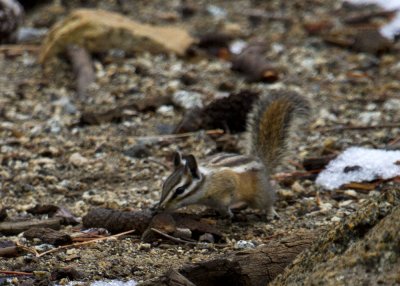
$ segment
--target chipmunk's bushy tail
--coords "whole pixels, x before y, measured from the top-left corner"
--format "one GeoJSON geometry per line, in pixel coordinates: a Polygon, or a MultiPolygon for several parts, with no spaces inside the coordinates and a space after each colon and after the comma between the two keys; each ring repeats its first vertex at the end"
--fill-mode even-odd
{"type": "Polygon", "coordinates": [[[260,100],[256,103],[252,112],[250,113],[248,121],[248,133],[250,145],[248,149],[249,153],[258,157],[263,161],[269,172],[272,172],[280,162],[287,147],[289,132],[296,120],[302,118],[308,118],[311,112],[311,107],[309,101],[294,91],[273,90],[266,95],[260,97],[260,100]]]}

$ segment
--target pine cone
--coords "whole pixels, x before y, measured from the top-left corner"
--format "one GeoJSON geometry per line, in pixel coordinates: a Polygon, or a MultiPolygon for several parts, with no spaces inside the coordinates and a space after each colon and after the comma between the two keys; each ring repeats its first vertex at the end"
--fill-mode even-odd
{"type": "Polygon", "coordinates": [[[0,43],[4,44],[5,43],[11,43],[16,41],[16,33],[19,27],[22,23],[24,13],[23,8],[18,1],[14,0],[0,0],[0,43]]]}

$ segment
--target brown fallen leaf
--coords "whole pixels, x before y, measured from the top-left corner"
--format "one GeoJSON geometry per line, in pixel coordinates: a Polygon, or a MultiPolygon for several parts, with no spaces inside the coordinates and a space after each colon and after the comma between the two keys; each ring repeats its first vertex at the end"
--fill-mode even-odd
{"type": "Polygon", "coordinates": [[[175,53],[179,55],[184,55],[186,51],[195,41],[188,32],[180,28],[148,25],[134,21],[120,14],[103,10],[77,9],[63,20],[55,25],[48,34],[43,43],[39,57],[39,61],[43,64],[50,58],[64,51],[69,45],[74,44],[81,46],[90,52],[104,52],[112,48],[116,48],[131,52],[170,53],[175,53]]]}
{"type": "Polygon", "coordinates": [[[376,181],[378,182],[370,183],[364,183],[354,182],[346,184],[341,187],[343,189],[353,189],[363,191],[371,191],[376,189],[377,187],[381,182],[382,181],[376,181]]]}

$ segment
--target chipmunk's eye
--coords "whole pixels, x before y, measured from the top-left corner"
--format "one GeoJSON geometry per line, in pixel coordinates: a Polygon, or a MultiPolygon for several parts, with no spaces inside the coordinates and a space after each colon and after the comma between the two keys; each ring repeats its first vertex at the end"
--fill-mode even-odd
{"type": "Polygon", "coordinates": [[[179,187],[175,190],[175,195],[180,195],[181,194],[185,191],[185,187],[183,186],[179,187]]]}

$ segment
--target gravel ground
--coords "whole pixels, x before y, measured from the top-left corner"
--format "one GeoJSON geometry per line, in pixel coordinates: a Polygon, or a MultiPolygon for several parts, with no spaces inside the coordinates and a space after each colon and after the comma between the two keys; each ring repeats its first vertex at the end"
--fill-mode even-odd
{"type": "MultiPolygon", "coordinates": [[[[8,217],[14,219],[26,219],[32,216],[25,211],[38,204],[53,204],[66,207],[76,216],[81,217],[94,207],[106,207],[123,210],[151,207],[159,200],[162,181],[170,172],[163,164],[169,164],[168,157],[176,148],[201,158],[216,152],[216,142],[202,133],[189,137],[170,140],[151,140],[145,137],[168,133],[182,118],[183,110],[175,107],[161,108],[154,112],[130,112],[119,122],[82,126],[78,125],[82,109],[86,107],[102,110],[151,95],[162,96],[182,90],[201,94],[204,103],[228,94],[221,86],[229,86],[231,92],[250,90],[265,92],[272,88],[288,88],[297,90],[313,103],[313,118],[309,128],[294,138],[288,158],[278,171],[289,172],[296,170],[303,159],[339,152],[350,146],[358,146],[395,149],[399,147],[400,128],[379,128],[359,130],[326,130],[326,128],[344,125],[382,125],[400,122],[400,72],[398,44],[394,44],[394,51],[377,56],[327,44],[320,35],[310,35],[302,24],[323,19],[338,21],[349,14],[340,1],[195,1],[199,11],[192,17],[183,20],[177,11],[178,1],[122,1],[122,7],[115,1],[98,1],[98,7],[122,12],[139,21],[161,25],[170,24],[185,28],[195,35],[220,27],[233,29],[242,40],[258,39],[265,41],[269,47],[265,57],[281,68],[281,78],[276,84],[247,83],[242,75],[232,72],[228,62],[212,57],[193,60],[171,56],[145,54],[121,57],[117,52],[97,57],[95,61],[96,83],[91,86],[88,99],[84,104],[76,100],[73,75],[68,63],[62,59],[56,59],[43,69],[38,63],[34,51],[15,54],[0,52],[0,198],[0,209],[7,208],[8,217]],[[255,8],[281,16],[262,19],[259,25],[253,27],[245,13],[255,8]],[[125,150],[142,143],[151,156],[142,159],[130,157],[125,150]],[[187,85],[181,81],[182,74],[194,74],[195,84],[187,85]]],[[[302,229],[316,230],[338,222],[359,208],[359,204],[370,196],[374,196],[394,182],[385,182],[372,191],[345,189],[327,192],[309,180],[295,180],[289,184],[279,184],[276,207],[281,219],[266,223],[256,211],[244,210],[230,223],[214,217],[224,236],[226,246],[205,245],[193,246],[177,245],[167,241],[154,245],[142,244],[138,236],[102,242],[80,248],[63,251],[37,258],[28,255],[0,260],[0,269],[30,272],[36,271],[36,277],[45,276],[57,268],[68,266],[83,272],[83,282],[104,279],[132,279],[143,281],[161,274],[171,267],[178,267],[186,263],[206,260],[213,256],[233,250],[238,240],[248,240],[257,245],[272,236],[285,236],[302,229]]],[[[66,15],[68,10],[79,5],[78,1],[68,1],[68,8],[62,8],[52,5],[40,7],[27,15],[27,24],[34,26],[47,26],[66,15]]],[[[30,245],[39,243],[25,241],[22,237],[3,236],[0,240],[14,240],[30,245]]],[[[201,208],[194,207],[180,211],[197,213],[201,208]]],[[[62,230],[71,234],[77,228],[67,227],[62,230]]]]}

